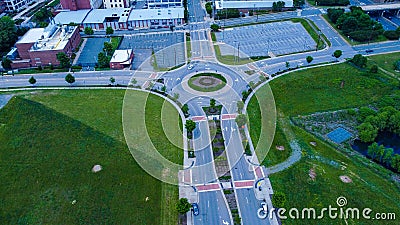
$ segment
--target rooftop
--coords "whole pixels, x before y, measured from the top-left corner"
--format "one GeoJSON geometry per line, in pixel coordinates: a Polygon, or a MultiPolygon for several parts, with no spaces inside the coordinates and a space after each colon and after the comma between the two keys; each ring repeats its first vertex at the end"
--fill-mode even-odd
{"type": "Polygon", "coordinates": [[[31,28],[33,29],[29,29],[21,39],[16,42],[16,44],[30,43],[34,43],[35,42],[39,39],[40,39],[43,34],[44,36],[44,32],[45,28],[31,28]]]}
{"type": "Polygon", "coordinates": [[[132,50],[130,49],[126,50],[116,50],[111,58],[110,62],[113,63],[125,63],[123,62],[129,63],[130,57],[132,53],[132,50]]]}
{"type": "Polygon", "coordinates": [[[175,8],[171,8],[151,9],[144,9],[132,10],[132,11],[129,17],[128,21],[144,20],[159,19],[183,18],[184,18],[184,8],[182,7],[177,7],[175,8]]]}
{"type": "Polygon", "coordinates": [[[77,24],[81,24],[84,20],[90,11],[89,9],[85,9],[87,10],[68,11],[62,11],[55,16],[54,19],[55,23],[58,24],[63,24],[61,25],[72,23],[70,22],[77,24]]]}
{"type": "Polygon", "coordinates": [[[89,12],[85,20],[84,19],[84,23],[91,24],[101,23],[108,22],[126,22],[128,18],[130,12],[130,8],[110,8],[108,9],[94,9],[89,12]]]}
{"type": "Polygon", "coordinates": [[[70,38],[76,29],[80,29],[78,27],[74,26],[68,26],[66,25],[62,26],[58,26],[54,24],[53,25],[49,25],[36,40],[33,45],[31,49],[31,51],[36,51],[57,50],[64,49],[70,38]]]}

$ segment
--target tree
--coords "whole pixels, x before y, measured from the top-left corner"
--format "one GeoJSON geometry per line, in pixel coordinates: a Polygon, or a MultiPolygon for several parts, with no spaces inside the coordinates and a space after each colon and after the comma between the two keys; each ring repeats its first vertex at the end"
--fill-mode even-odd
{"type": "Polygon", "coordinates": [[[340,16],[344,14],[344,9],[340,9],[330,8],[327,10],[327,14],[329,18],[332,22],[336,24],[337,21],[340,16]]]}
{"type": "Polygon", "coordinates": [[[219,30],[220,28],[221,27],[217,24],[212,24],[210,27],[212,30],[213,31],[215,32],[219,30]]]}
{"type": "Polygon", "coordinates": [[[111,84],[114,84],[116,80],[115,79],[114,77],[110,77],[109,82],[110,80],[111,84]]]}
{"type": "Polygon", "coordinates": [[[29,83],[33,85],[36,83],[36,80],[32,75],[29,80],[29,83]]]}
{"type": "Polygon", "coordinates": [[[383,156],[383,161],[381,162],[387,166],[390,166],[391,162],[394,152],[395,151],[391,148],[387,148],[383,156]]]}
{"type": "Polygon", "coordinates": [[[400,59],[396,61],[395,61],[393,65],[395,70],[400,71],[400,59]]]}
{"type": "Polygon", "coordinates": [[[367,58],[363,56],[360,54],[356,54],[350,61],[355,65],[361,68],[367,67],[366,66],[367,62],[367,58]]]}
{"type": "Polygon", "coordinates": [[[333,56],[337,59],[341,57],[342,53],[342,51],[340,50],[336,50],[335,52],[334,50],[333,56]]]}
{"type": "Polygon", "coordinates": [[[98,55],[98,66],[101,68],[105,68],[109,67],[109,59],[105,54],[104,52],[100,52],[98,55]]]}
{"type": "Polygon", "coordinates": [[[213,11],[212,7],[212,3],[211,2],[207,2],[205,5],[206,11],[208,15],[209,13],[210,17],[212,17],[212,11],[213,11]]]}
{"type": "Polygon", "coordinates": [[[34,20],[37,22],[41,22],[48,21],[48,18],[52,16],[51,11],[46,8],[47,7],[42,7],[41,9],[34,14],[34,20]]]}
{"type": "Polygon", "coordinates": [[[185,127],[186,128],[188,133],[192,133],[193,131],[196,127],[196,123],[192,120],[186,120],[185,127]]]}
{"type": "Polygon", "coordinates": [[[360,140],[364,142],[370,142],[374,141],[378,133],[378,129],[370,124],[370,123],[365,122],[367,123],[363,123],[357,127],[357,128],[359,135],[360,140]]]}
{"type": "Polygon", "coordinates": [[[216,106],[216,100],[212,98],[211,100],[210,98],[210,107],[213,108],[216,106]]]}
{"type": "Polygon", "coordinates": [[[293,6],[297,8],[301,8],[305,3],[305,0],[293,0],[293,6]]]}
{"type": "Polygon", "coordinates": [[[65,81],[70,84],[74,83],[75,81],[75,77],[69,73],[68,73],[65,78],[65,81]]]}
{"type": "Polygon", "coordinates": [[[113,47],[112,43],[108,42],[104,42],[104,44],[103,51],[105,52],[107,56],[111,56],[113,52],[113,47]]]}
{"type": "Polygon", "coordinates": [[[290,67],[290,62],[286,61],[288,62],[285,62],[285,65],[288,70],[290,67]]]}
{"type": "Polygon", "coordinates": [[[384,157],[385,151],[386,150],[384,146],[385,145],[379,145],[379,147],[377,151],[376,157],[379,162],[382,163],[383,155],[384,157]]]}
{"type": "Polygon", "coordinates": [[[307,63],[311,63],[313,61],[313,57],[311,56],[307,56],[306,59],[307,63]]]}
{"type": "Polygon", "coordinates": [[[13,20],[8,16],[4,16],[0,18],[0,52],[8,52],[13,45],[14,45],[18,38],[16,31],[16,28],[13,20]]]}
{"type": "Polygon", "coordinates": [[[282,192],[277,191],[275,192],[274,193],[272,197],[272,203],[275,208],[283,208],[285,204],[286,200],[286,195],[282,192]]]}
{"type": "Polygon", "coordinates": [[[378,151],[379,147],[378,143],[375,142],[373,143],[372,144],[368,146],[367,153],[367,154],[371,159],[375,159],[378,151]]]}
{"type": "Polygon", "coordinates": [[[272,9],[272,11],[277,12],[283,11],[282,10],[285,6],[285,2],[281,1],[277,1],[279,2],[273,2],[272,9]]]}
{"type": "Polygon", "coordinates": [[[395,171],[400,172],[400,156],[399,154],[395,154],[392,158],[391,162],[391,166],[395,171]]]}
{"type": "Polygon", "coordinates": [[[11,67],[12,61],[6,57],[3,57],[2,64],[2,66],[3,68],[8,70],[12,68],[11,67]]]}
{"type": "Polygon", "coordinates": [[[165,85],[161,87],[161,92],[164,92],[165,93],[167,88],[166,87],[165,85]]]}
{"type": "Polygon", "coordinates": [[[244,104],[243,101],[238,101],[237,104],[238,111],[239,115],[243,110],[244,108],[244,104]]]}
{"type": "Polygon", "coordinates": [[[131,84],[136,85],[137,84],[137,80],[134,78],[131,80],[131,84]]]}
{"type": "Polygon", "coordinates": [[[185,117],[189,116],[189,108],[187,104],[184,104],[181,109],[185,116],[185,117]]]}
{"type": "Polygon", "coordinates": [[[89,35],[93,35],[94,33],[93,29],[90,27],[85,27],[84,32],[84,34],[89,35]]]}
{"type": "Polygon", "coordinates": [[[63,52],[58,52],[56,56],[58,61],[60,62],[60,67],[64,68],[68,68],[72,66],[71,65],[70,59],[67,54],[63,52]]]}
{"type": "Polygon", "coordinates": [[[246,123],[247,125],[248,120],[247,116],[244,114],[240,114],[236,117],[235,121],[237,124],[239,128],[242,128],[246,123]]]}
{"type": "Polygon", "coordinates": [[[112,35],[114,33],[114,29],[111,27],[107,27],[106,30],[106,35],[112,35]]]}
{"type": "Polygon", "coordinates": [[[370,72],[373,73],[377,73],[378,71],[378,66],[376,65],[372,65],[370,69],[370,72]]]}
{"type": "Polygon", "coordinates": [[[188,212],[191,208],[192,207],[190,203],[189,203],[187,198],[180,198],[179,201],[176,206],[177,210],[180,214],[184,214],[188,212]]]}

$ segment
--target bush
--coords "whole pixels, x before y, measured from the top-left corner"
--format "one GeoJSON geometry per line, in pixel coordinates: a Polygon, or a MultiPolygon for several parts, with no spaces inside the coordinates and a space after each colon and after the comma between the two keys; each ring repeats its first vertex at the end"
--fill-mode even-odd
{"type": "Polygon", "coordinates": [[[364,68],[366,66],[367,62],[367,58],[363,56],[360,54],[356,54],[350,61],[355,65],[361,68],[364,68]]]}
{"type": "Polygon", "coordinates": [[[398,40],[400,37],[400,33],[396,32],[398,31],[391,30],[387,30],[389,31],[385,31],[383,34],[387,39],[392,40],[398,40]]]}
{"type": "Polygon", "coordinates": [[[286,200],[286,195],[282,192],[278,192],[278,191],[274,193],[272,199],[272,203],[275,208],[283,208],[285,204],[286,200]]]}
{"type": "Polygon", "coordinates": [[[370,72],[373,73],[377,73],[378,71],[378,66],[377,65],[373,65],[370,69],[370,72]]]}
{"type": "Polygon", "coordinates": [[[394,69],[400,71],[400,59],[398,60],[394,63],[394,69]]]}
{"type": "Polygon", "coordinates": [[[350,4],[349,0],[317,0],[315,1],[317,5],[322,6],[346,6],[350,4]]]}

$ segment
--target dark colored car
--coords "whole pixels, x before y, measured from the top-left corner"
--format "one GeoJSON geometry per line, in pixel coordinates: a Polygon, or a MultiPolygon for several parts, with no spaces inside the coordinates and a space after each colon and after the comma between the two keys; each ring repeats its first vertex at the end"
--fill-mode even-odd
{"type": "Polygon", "coordinates": [[[192,205],[192,209],[194,216],[195,216],[199,215],[199,211],[198,204],[197,203],[193,203],[192,205]]]}
{"type": "Polygon", "coordinates": [[[366,49],[366,53],[372,53],[374,51],[372,49],[368,49],[367,51],[366,49]]]}

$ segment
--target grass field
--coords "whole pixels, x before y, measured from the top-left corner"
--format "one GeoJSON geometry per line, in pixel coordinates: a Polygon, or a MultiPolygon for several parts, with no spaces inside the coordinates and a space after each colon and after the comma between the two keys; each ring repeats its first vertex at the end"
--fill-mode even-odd
{"type": "Polygon", "coordinates": [[[394,70],[394,65],[392,64],[398,60],[400,60],[400,52],[396,52],[398,53],[395,53],[380,55],[369,56],[368,58],[370,61],[370,63],[374,63],[376,64],[383,69],[393,74],[400,79],[400,72],[394,70]]]}
{"type": "MultiPolygon", "coordinates": [[[[2,181],[0,188],[1,201],[0,220],[2,224],[177,224],[177,215],[175,204],[178,198],[178,188],[161,182],[150,176],[139,167],[131,155],[126,145],[121,122],[124,91],[120,90],[66,90],[64,91],[48,91],[32,93],[18,93],[0,112],[0,139],[2,144],[0,148],[0,177],[2,181]],[[101,164],[104,170],[93,174],[90,169],[96,164],[101,164]]],[[[169,149],[162,153],[175,162],[182,162],[182,154],[178,148],[168,143],[161,132],[149,133],[154,145],[159,149],[169,149]]],[[[163,99],[151,95],[146,108],[149,129],[158,130],[161,126],[154,117],[161,110],[163,99]]],[[[176,112],[166,116],[179,117],[176,112]]],[[[142,99],[143,93],[138,92],[138,99],[142,99]]],[[[138,105],[145,104],[138,101],[138,105]]]]}
{"type": "MultiPolygon", "coordinates": [[[[400,204],[399,185],[394,184],[387,176],[389,172],[384,176],[375,169],[375,165],[370,163],[362,157],[355,155],[347,155],[335,149],[297,127],[290,125],[302,150],[302,159],[291,167],[279,173],[270,175],[271,183],[275,191],[283,191],[287,196],[286,210],[292,207],[301,209],[305,207],[314,207],[318,209],[331,205],[337,207],[336,200],[340,195],[346,197],[348,202],[347,207],[356,207],[362,209],[369,206],[374,212],[399,212],[400,204]],[[342,175],[347,175],[352,179],[353,183],[343,183],[338,177],[342,175]],[[314,170],[316,174],[315,181],[309,177],[310,170],[314,170]],[[317,147],[312,146],[309,142],[317,142],[317,147]]],[[[391,92],[394,87],[391,83],[390,78],[386,78],[382,73],[377,74],[377,77],[367,76],[362,72],[347,64],[340,64],[332,66],[316,68],[291,73],[272,81],[270,84],[273,91],[279,116],[277,121],[283,118],[288,120],[291,116],[308,114],[313,112],[347,108],[367,105],[377,101],[383,96],[391,92]],[[340,85],[344,81],[343,89],[340,85]]],[[[278,155],[283,153],[276,150],[274,145],[282,145],[288,149],[288,145],[285,130],[282,125],[278,122],[275,139],[269,153],[263,163],[266,167],[284,160],[287,155],[278,155]]],[[[400,220],[392,221],[383,221],[379,223],[375,220],[332,220],[328,219],[321,220],[285,220],[283,224],[398,224],[400,220]]],[[[259,139],[259,132],[260,128],[256,128],[261,119],[258,112],[259,106],[255,100],[251,99],[248,109],[252,137],[253,141],[259,139]]]]}

